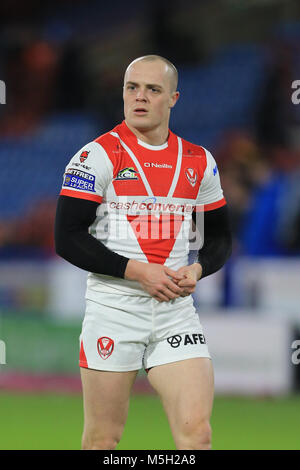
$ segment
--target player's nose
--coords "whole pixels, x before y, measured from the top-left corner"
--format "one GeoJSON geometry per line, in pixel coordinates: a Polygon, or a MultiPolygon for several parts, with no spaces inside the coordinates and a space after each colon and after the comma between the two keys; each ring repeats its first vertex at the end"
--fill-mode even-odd
{"type": "Polygon", "coordinates": [[[147,100],[145,91],[141,89],[140,88],[137,92],[136,96],[136,100],[139,101],[145,101],[147,100]]]}

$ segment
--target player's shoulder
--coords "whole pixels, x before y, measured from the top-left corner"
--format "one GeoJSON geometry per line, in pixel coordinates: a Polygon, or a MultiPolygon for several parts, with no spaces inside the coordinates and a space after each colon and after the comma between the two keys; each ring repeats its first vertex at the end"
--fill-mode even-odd
{"type": "Polygon", "coordinates": [[[103,145],[112,143],[115,139],[113,135],[110,133],[113,131],[109,131],[103,134],[102,134],[95,139],[94,139],[93,143],[94,142],[98,144],[103,145]]]}
{"type": "Polygon", "coordinates": [[[187,140],[182,137],[180,137],[180,138],[182,142],[182,157],[185,161],[188,158],[192,159],[195,164],[199,164],[204,167],[206,167],[210,161],[212,159],[213,159],[212,155],[210,151],[204,147],[198,144],[193,143],[187,140]]]}
{"type": "Polygon", "coordinates": [[[100,145],[104,148],[109,150],[113,150],[113,149],[116,145],[117,144],[116,139],[117,132],[120,126],[119,124],[112,129],[102,134],[95,139],[94,142],[100,145]]]}
{"type": "Polygon", "coordinates": [[[104,162],[109,161],[107,154],[107,149],[105,145],[102,145],[108,140],[104,138],[107,133],[100,136],[93,140],[88,142],[79,149],[73,156],[70,162],[74,165],[82,167],[87,170],[93,168],[95,169],[100,166],[102,168],[104,162]]]}

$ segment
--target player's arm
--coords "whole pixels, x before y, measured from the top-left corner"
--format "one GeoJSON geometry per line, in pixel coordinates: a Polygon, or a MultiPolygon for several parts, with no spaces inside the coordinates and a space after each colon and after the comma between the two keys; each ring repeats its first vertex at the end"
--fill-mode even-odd
{"type": "MultiPolygon", "coordinates": [[[[177,283],[179,286],[184,288],[184,296],[194,293],[197,281],[219,270],[225,263],[231,254],[232,246],[232,240],[230,224],[227,205],[220,208],[205,212],[204,215],[204,242],[203,246],[198,252],[196,262],[191,265],[180,268],[177,273],[184,275],[184,279],[177,283]]],[[[193,213],[193,219],[196,225],[196,213],[193,213]]]]}
{"type": "Polygon", "coordinates": [[[122,278],[124,277],[124,273],[129,259],[118,254],[106,248],[104,244],[98,240],[89,233],[89,228],[96,218],[96,213],[99,203],[93,201],[61,195],[58,200],[55,223],[55,246],[57,254],[79,268],[98,274],[104,274],[122,278]]]}
{"type": "Polygon", "coordinates": [[[198,210],[204,210],[204,246],[199,250],[197,262],[201,265],[201,279],[219,270],[230,256],[232,247],[232,241],[230,224],[228,208],[222,191],[220,178],[216,162],[209,151],[205,149],[206,159],[206,167],[203,178],[201,183],[196,206],[193,215],[193,219],[196,224],[196,215],[198,210]]]}
{"type": "Polygon", "coordinates": [[[72,157],[65,170],[61,192],[57,204],[55,227],[55,245],[57,254],[76,266],[87,271],[99,274],[104,274],[122,278],[129,260],[122,256],[108,249],[104,244],[89,233],[89,228],[96,218],[97,209],[102,202],[104,194],[113,176],[113,166],[104,148],[99,143],[91,142],[83,147],[72,157]]]}
{"type": "MultiPolygon", "coordinates": [[[[223,267],[225,263],[230,256],[232,251],[232,237],[230,224],[229,213],[227,205],[221,207],[204,213],[204,243],[202,248],[198,251],[197,260],[201,267],[201,278],[203,278],[214,273],[223,267]]],[[[193,215],[193,219],[196,225],[196,214],[194,211],[193,215]]]]}
{"type": "Polygon", "coordinates": [[[197,202],[193,216],[193,220],[197,225],[197,211],[204,211],[204,246],[199,250],[196,263],[179,269],[178,272],[185,274],[185,279],[179,282],[178,285],[184,287],[188,294],[194,291],[198,280],[216,272],[223,266],[231,254],[232,244],[230,224],[228,210],[221,186],[217,165],[213,157],[210,152],[206,150],[206,167],[198,195],[197,202]]]}

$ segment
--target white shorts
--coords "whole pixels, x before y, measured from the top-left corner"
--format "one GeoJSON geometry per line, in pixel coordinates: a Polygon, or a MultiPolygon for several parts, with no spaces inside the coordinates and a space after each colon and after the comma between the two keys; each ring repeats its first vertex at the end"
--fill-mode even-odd
{"type": "Polygon", "coordinates": [[[177,298],[168,302],[159,302],[151,297],[103,293],[99,297],[99,301],[87,300],[85,316],[83,321],[80,339],[80,354],[79,367],[108,371],[125,371],[138,370],[144,367],[147,370],[154,366],[197,357],[210,357],[201,325],[193,304],[193,300],[191,296],[177,298]]]}

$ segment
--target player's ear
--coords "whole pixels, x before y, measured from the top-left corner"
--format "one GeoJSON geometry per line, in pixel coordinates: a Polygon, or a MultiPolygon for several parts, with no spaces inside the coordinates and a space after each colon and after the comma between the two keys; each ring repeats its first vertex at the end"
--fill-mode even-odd
{"type": "Polygon", "coordinates": [[[179,98],[180,94],[179,91],[176,91],[172,93],[170,100],[170,108],[173,108],[177,102],[179,98]]]}

